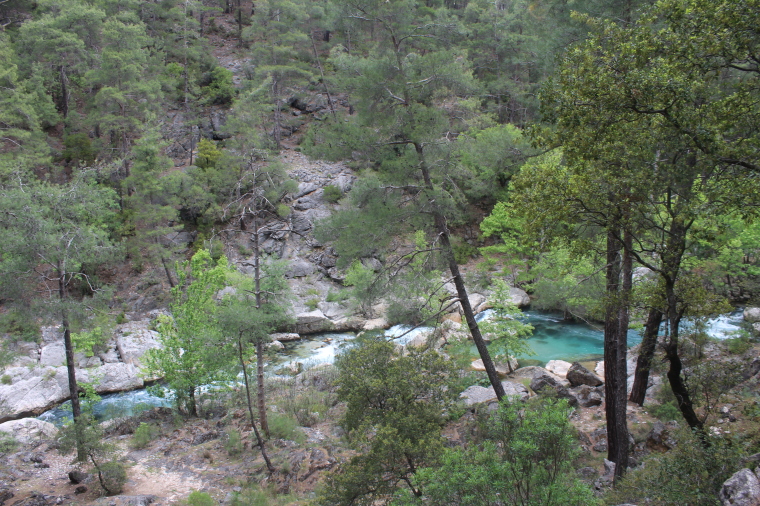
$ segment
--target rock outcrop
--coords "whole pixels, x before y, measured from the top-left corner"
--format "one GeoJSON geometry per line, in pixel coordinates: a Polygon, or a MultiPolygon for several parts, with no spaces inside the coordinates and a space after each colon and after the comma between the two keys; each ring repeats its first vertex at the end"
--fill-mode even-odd
{"type": "Polygon", "coordinates": [[[755,472],[745,468],[737,472],[728,479],[723,485],[719,493],[719,497],[724,506],[760,506],[760,481],[755,472]]]}
{"type": "Polygon", "coordinates": [[[574,362],[567,371],[566,378],[570,383],[570,385],[574,387],[582,385],[587,385],[593,387],[601,386],[603,382],[600,378],[577,362],[574,362]]]}

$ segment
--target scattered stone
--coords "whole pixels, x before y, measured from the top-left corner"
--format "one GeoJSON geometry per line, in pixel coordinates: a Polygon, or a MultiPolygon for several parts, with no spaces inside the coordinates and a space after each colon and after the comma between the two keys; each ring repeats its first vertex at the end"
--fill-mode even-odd
{"type": "Polygon", "coordinates": [[[87,487],[83,485],[80,485],[75,488],[75,494],[82,494],[87,492],[87,487]]]}
{"type": "Polygon", "coordinates": [[[756,475],[750,470],[745,468],[737,472],[728,479],[723,485],[719,493],[719,497],[724,506],[756,506],[760,505],[760,481],[756,475]]]}
{"type": "Polygon", "coordinates": [[[82,483],[88,479],[89,474],[79,470],[73,470],[68,473],[68,477],[72,484],[78,484],[82,483]]]}
{"type": "Polygon", "coordinates": [[[580,386],[569,389],[569,393],[577,400],[579,406],[584,407],[592,407],[601,405],[604,397],[603,387],[592,387],[588,385],[580,385],[580,386]]]}
{"type": "Polygon", "coordinates": [[[577,362],[574,362],[566,372],[566,377],[572,386],[587,385],[593,387],[601,386],[603,382],[600,378],[577,362]]]}
{"type": "Polygon", "coordinates": [[[671,430],[677,426],[670,422],[666,424],[657,420],[653,425],[646,441],[646,447],[651,450],[666,451],[675,447],[676,441],[671,436],[671,430]]]}
{"type": "Polygon", "coordinates": [[[13,491],[8,488],[4,487],[0,489],[0,506],[4,506],[5,502],[14,497],[14,495],[13,491]]]}
{"type": "Polygon", "coordinates": [[[209,431],[195,436],[192,442],[193,445],[199,445],[218,438],[220,437],[220,433],[216,431],[209,431]]]}

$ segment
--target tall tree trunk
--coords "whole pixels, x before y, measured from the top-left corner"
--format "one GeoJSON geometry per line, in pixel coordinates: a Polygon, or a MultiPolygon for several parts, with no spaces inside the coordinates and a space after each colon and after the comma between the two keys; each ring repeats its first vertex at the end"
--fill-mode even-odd
{"type": "Polygon", "coordinates": [[[632,269],[632,260],[630,252],[630,234],[626,234],[625,245],[618,240],[620,229],[616,219],[608,228],[607,243],[606,291],[608,299],[605,318],[604,338],[605,386],[605,409],[607,425],[608,459],[616,464],[615,471],[615,481],[624,474],[628,464],[629,444],[626,416],[627,400],[627,367],[626,363],[629,291],[631,287],[632,269]]]}
{"type": "Polygon", "coordinates": [[[660,325],[663,317],[663,313],[657,309],[652,308],[649,312],[644,331],[642,341],[639,348],[639,354],[632,388],[629,400],[643,407],[646,394],[650,371],[656,347],[660,325]]]}
{"type": "Polygon", "coordinates": [[[67,295],[66,290],[66,274],[59,260],[58,267],[59,299],[62,305],[61,310],[61,320],[64,333],[64,343],[68,381],[72,411],[72,415],[75,425],[77,445],[77,460],[82,462],[88,458],[83,444],[83,436],[80,424],[77,424],[81,416],[81,410],[78,392],[78,384],[76,378],[73,344],[71,338],[69,318],[65,303],[67,295]]]}
{"type": "Polygon", "coordinates": [[[677,405],[689,427],[697,433],[705,446],[709,446],[709,441],[704,432],[704,425],[695,412],[692,400],[681,375],[683,368],[679,353],[679,330],[682,313],[678,311],[674,283],[666,279],[666,289],[668,304],[668,316],[670,328],[670,336],[665,351],[670,366],[667,375],[672,390],[676,398],[677,405]]]}
{"type": "Polygon", "coordinates": [[[253,405],[250,393],[250,385],[246,366],[243,355],[243,345],[239,334],[238,337],[238,348],[239,360],[243,371],[247,402],[248,410],[251,424],[260,450],[269,472],[273,474],[275,470],[267,454],[264,441],[256,426],[255,419],[253,412],[253,405]]]}
{"type": "MultiPolygon", "coordinates": [[[[266,409],[266,401],[264,379],[263,352],[263,342],[259,338],[256,343],[257,367],[257,389],[259,416],[262,430],[268,439],[269,432],[266,409]]],[[[256,308],[261,310],[260,267],[260,233],[258,219],[258,208],[253,214],[253,233],[254,265],[254,275],[256,308]]]]}
{"type": "MultiPolygon", "coordinates": [[[[447,263],[455,285],[465,319],[479,354],[482,360],[490,382],[500,402],[505,396],[504,389],[481,333],[469,300],[463,278],[460,272],[451,247],[449,231],[444,217],[438,210],[437,204],[433,202],[433,215],[436,230],[439,236],[442,252],[447,263]]],[[[415,143],[414,145],[417,152],[425,185],[429,191],[433,191],[432,181],[424,157],[422,145],[415,143]]]]}
{"type": "Polygon", "coordinates": [[[162,255],[161,257],[161,261],[166,275],[171,288],[174,288],[175,286],[170,270],[167,264],[167,260],[162,255]]]}
{"type": "Polygon", "coordinates": [[[61,89],[61,112],[64,120],[67,118],[69,110],[69,103],[67,83],[67,77],[64,66],[60,64],[59,68],[59,72],[61,89]]]}

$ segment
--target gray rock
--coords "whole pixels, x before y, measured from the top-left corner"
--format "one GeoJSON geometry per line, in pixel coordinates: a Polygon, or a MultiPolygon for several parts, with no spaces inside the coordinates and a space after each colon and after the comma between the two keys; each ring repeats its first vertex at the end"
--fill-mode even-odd
{"type": "Polygon", "coordinates": [[[149,350],[152,349],[160,348],[159,335],[157,332],[147,329],[148,321],[141,321],[139,322],[130,322],[119,327],[116,339],[116,349],[123,363],[139,366],[141,357],[149,350]]]}
{"type": "Polygon", "coordinates": [[[727,480],[723,485],[719,493],[719,497],[724,506],[756,506],[760,505],[760,481],[756,475],[750,470],[745,468],[738,471],[727,480]]]}
{"type": "Polygon", "coordinates": [[[545,366],[546,370],[557,376],[561,378],[566,378],[568,372],[572,364],[566,361],[562,360],[549,360],[545,366]]]}
{"type": "Polygon", "coordinates": [[[65,365],[66,362],[64,342],[55,342],[50,344],[49,344],[42,347],[40,353],[40,365],[45,366],[51,366],[55,367],[65,365]]]}
{"type": "Polygon", "coordinates": [[[345,272],[344,272],[340,270],[336,267],[332,267],[328,269],[327,273],[330,278],[336,281],[343,282],[341,281],[345,280],[346,276],[345,272]]]}
{"type": "Polygon", "coordinates": [[[325,331],[332,330],[333,326],[332,322],[318,309],[313,311],[302,313],[296,315],[296,320],[295,329],[298,334],[308,334],[325,331]]]}
{"type": "Polygon", "coordinates": [[[0,424],[0,431],[12,435],[14,439],[23,444],[26,444],[43,439],[51,439],[55,437],[59,430],[51,423],[33,418],[22,418],[24,419],[13,420],[0,424]]]}
{"type": "Polygon", "coordinates": [[[579,406],[584,407],[592,407],[601,405],[603,401],[604,395],[603,388],[599,387],[592,387],[588,385],[583,385],[569,389],[569,393],[577,400],[579,406]]]}
{"type": "Polygon", "coordinates": [[[297,333],[274,333],[270,335],[270,339],[282,342],[286,342],[300,340],[301,336],[297,333]]]}
{"type": "Polygon", "coordinates": [[[526,307],[530,305],[530,296],[523,290],[519,288],[515,287],[510,287],[510,295],[512,304],[513,304],[520,308],[526,307]]]}
{"type": "Polygon", "coordinates": [[[369,258],[363,258],[361,261],[364,266],[365,267],[375,272],[379,272],[382,268],[382,263],[376,258],[371,257],[369,258]]]}
{"type": "Polygon", "coordinates": [[[322,301],[317,304],[317,308],[328,318],[332,320],[341,319],[348,317],[350,315],[350,311],[343,306],[335,302],[330,302],[322,301]]]}
{"type": "Polygon", "coordinates": [[[57,327],[46,326],[41,328],[42,334],[42,343],[45,344],[61,341],[63,340],[63,332],[57,327]]]}
{"type": "Polygon", "coordinates": [[[670,436],[672,426],[669,424],[665,424],[657,420],[653,425],[646,441],[646,447],[651,450],[666,451],[675,447],[676,441],[670,436]]]}
{"type": "Polygon", "coordinates": [[[47,366],[30,368],[24,367],[13,367],[5,370],[5,374],[11,377],[11,385],[0,385],[0,399],[4,404],[5,409],[0,421],[7,420],[12,417],[36,415],[69,397],[67,376],[65,367],[55,367],[47,366]]]}
{"type": "Polygon", "coordinates": [[[279,340],[275,340],[270,342],[267,346],[267,348],[269,348],[277,350],[283,350],[285,347],[282,342],[278,341],[279,340]]]}
{"type": "MultiPolygon", "coordinates": [[[[469,387],[459,395],[468,407],[477,404],[494,402],[498,399],[492,386],[485,387],[474,385],[469,387]]],[[[523,384],[505,381],[501,383],[505,391],[506,396],[515,400],[524,400],[529,397],[529,393],[523,384]]]]}
{"type": "Polygon", "coordinates": [[[760,307],[748,307],[744,309],[743,316],[744,320],[753,323],[760,322],[760,307]]]}
{"type": "Polygon", "coordinates": [[[312,227],[312,223],[306,213],[296,211],[291,214],[291,226],[293,231],[298,234],[307,234],[312,227]]]}
{"type": "Polygon", "coordinates": [[[530,384],[530,387],[534,392],[539,393],[544,389],[548,388],[554,390],[559,398],[566,398],[571,406],[576,406],[578,401],[569,391],[562,380],[556,376],[546,371],[545,372],[536,374],[530,384]]]}
{"type": "Polygon", "coordinates": [[[760,335],[760,322],[758,322],[752,324],[752,328],[755,335],[760,335]]]}
{"type": "Polygon", "coordinates": [[[79,470],[73,470],[68,473],[68,477],[71,483],[75,484],[79,484],[85,482],[89,478],[89,474],[79,470]]]}
{"type": "Polygon", "coordinates": [[[96,385],[95,388],[98,393],[108,393],[132,390],[144,387],[144,381],[137,367],[133,364],[129,364],[120,362],[105,364],[101,367],[92,369],[92,376],[99,380],[96,385]]]}
{"type": "Polygon", "coordinates": [[[584,367],[579,362],[574,362],[568,370],[566,376],[567,380],[570,382],[571,386],[587,385],[589,386],[596,387],[602,385],[603,381],[593,373],[584,367]]]}
{"type": "Polygon", "coordinates": [[[285,276],[288,278],[296,278],[305,277],[317,271],[316,266],[310,262],[305,260],[299,259],[290,263],[286,271],[285,276]]]}

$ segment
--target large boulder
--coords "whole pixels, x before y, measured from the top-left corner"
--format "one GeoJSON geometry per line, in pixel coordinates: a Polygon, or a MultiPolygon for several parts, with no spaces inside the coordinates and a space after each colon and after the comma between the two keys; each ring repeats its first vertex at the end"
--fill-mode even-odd
{"type": "Polygon", "coordinates": [[[40,351],[40,365],[45,366],[51,366],[55,367],[65,365],[66,361],[64,343],[62,342],[53,342],[42,347],[40,351]]]}
{"type": "Polygon", "coordinates": [[[299,334],[309,334],[326,331],[333,330],[333,323],[318,309],[315,310],[298,314],[296,315],[295,332],[299,334]]]}
{"type": "Polygon", "coordinates": [[[760,307],[748,307],[744,309],[743,316],[744,320],[752,323],[756,322],[760,322],[760,307]]]}
{"type": "Polygon", "coordinates": [[[724,506],[760,506],[760,481],[755,473],[750,470],[745,468],[738,471],[727,480],[723,485],[719,493],[719,497],[724,506]]]}
{"type": "Polygon", "coordinates": [[[578,405],[578,401],[569,391],[565,383],[562,379],[546,371],[542,373],[540,372],[535,375],[530,384],[530,388],[535,392],[538,393],[546,389],[550,389],[554,391],[557,397],[566,398],[571,406],[575,406],[578,405]]]}
{"type": "Polygon", "coordinates": [[[603,382],[600,378],[577,362],[574,362],[568,370],[567,369],[566,377],[572,386],[587,385],[593,387],[601,386],[603,382]]]}
{"type": "Polygon", "coordinates": [[[147,329],[145,322],[133,322],[120,326],[116,339],[115,345],[122,362],[139,366],[141,358],[148,350],[161,347],[158,333],[147,329]]]}
{"type": "Polygon", "coordinates": [[[108,393],[132,390],[144,387],[144,382],[139,370],[134,364],[121,362],[105,364],[101,367],[88,370],[92,372],[92,376],[97,381],[95,388],[98,393],[108,393]]]}
{"type": "Polygon", "coordinates": [[[285,273],[285,276],[289,278],[296,278],[305,277],[317,271],[316,266],[312,263],[308,261],[300,259],[298,259],[291,262],[288,268],[285,273]]]}
{"type": "Polygon", "coordinates": [[[526,307],[530,305],[530,296],[523,290],[519,288],[515,287],[510,287],[510,296],[512,304],[513,304],[520,308],[526,307]]]}
{"type": "Polygon", "coordinates": [[[22,419],[8,421],[0,424],[0,431],[11,435],[17,441],[23,444],[26,444],[43,439],[53,439],[59,430],[51,423],[33,418],[24,418],[22,419]]]}
{"type": "MultiPolygon", "coordinates": [[[[486,387],[475,385],[469,387],[459,395],[468,407],[476,404],[496,402],[497,398],[495,391],[492,386],[486,387]]],[[[506,396],[513,400],[524,400],[528,398],[530,394],[523,384],[507,381],[503,381],[502,385],[505,391],[506,396]]]]}
{"type": "Polygon", "coordinates": [[[37,415],[61,402],[69,397],[67,372],[65,367],[58,367],[47,366],[43,367],[12,367],[5,370],[5,375],[10,376],[10,384],[0,384],[0,400],[4,408],[0,422],[19,417],[37,415]]]}
{"type": "Polygon", "coordinates": [[[551,360],[546,363],[545,369],[553,374],[562,378],[566,378],[568,371],[572,365],[572,364],[566,361],[560,360],[551,360]]]}
{"type": "MultiPolygon", "coordinates": [[[[516,359],[512,358],[511,357],[509,365],[505,364],[495,364],[496,371],[498,375],[503,377],[506,376],[518,368],[518,363],[516,359]],[[511,372],[509,367],[509,366],[511,366],[511,372]]],[[[484,371],[486,370],[482,359],[478,359],[472,362],[471,367],[474,371],[484,371]]]]}

